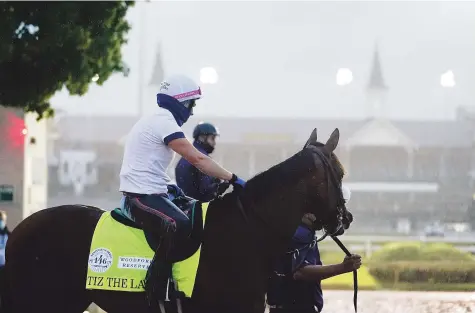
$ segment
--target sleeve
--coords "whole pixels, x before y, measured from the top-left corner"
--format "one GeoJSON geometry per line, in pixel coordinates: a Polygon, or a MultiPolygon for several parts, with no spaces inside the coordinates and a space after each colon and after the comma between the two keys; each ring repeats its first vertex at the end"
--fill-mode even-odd
{"type": "Polygon", "coordinates": [[[158,132],[161,140],[167,145],[172,141],[176,139],[182,138],[186,138],[180,126],[179,127],[172,115],[156,115],[161,118],[157,122],[158,132]]]}
{"type": "Polygon", "coordinates": [[[219,185],[218,182],[220,181],[210,176],[206,175],[198,170],[197,177],[199,187],[199,191],[204,201],[210,201],[216,197],[217,191],[219,185]]]}
{"type": "Polygon", "coordinates": [[[292,258],[292,273],[294,273],[300,269],[308,265],[312,265],[311,260],[312,262],[311,255],[311,249],[303,249],[298,253],[294,256],[292,258]]]}
{"type": "Polygon", "coordinates": [[[309,265],[316,265],[317,263],[317,254],[315,250],[315,248],[310,248],[307,253],[305,257],[304,266],[309,265]]]}
{"type": "MultiPolygon", "coordinates": [[[[292,272],[294,273],[298,270],[308,265],[321,265],[319,254],[318,246],[316,245],[311,248],[310,246],[303,249],[292,259],[292,272]]],[[[294,239],[293,249],[302,248],[302,243],[295,242],[294,239]]]]}

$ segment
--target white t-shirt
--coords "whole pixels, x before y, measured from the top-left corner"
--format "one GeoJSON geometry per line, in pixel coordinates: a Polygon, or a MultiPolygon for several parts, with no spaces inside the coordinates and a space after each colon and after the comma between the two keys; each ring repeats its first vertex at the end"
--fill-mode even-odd
{"type": "Polygon", "coordinates": [[[171,141],[180,138],[185,138],[183,131],[176,122],[171,112],[158,106],[154,114],[141,118],[133,127],[128,135],[124,149],[124,153],[122,165],[120,173],[120,187],[119,191],[126,192],[144,194],[152,194],[167,193],[167,184],[171,184],[171,180],[167,173],[167,169],[171,162],[175,154],[173,150],[166,145],[171,141]]]}

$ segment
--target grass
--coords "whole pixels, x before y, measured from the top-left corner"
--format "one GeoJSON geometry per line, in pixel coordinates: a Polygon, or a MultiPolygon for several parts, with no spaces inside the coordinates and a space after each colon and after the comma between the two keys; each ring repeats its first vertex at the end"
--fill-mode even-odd
{"type": "MultiPolygon", "coordinates": [[[[364,264],[358,271],[358,282],[359,290],[393,290],[416,291],[471,291],[471,292],[475,291],[475,284],[441,284],[419,283],[399,283],[395,285],[391,283],[383,283],[378,281],[369,273],[368,269],[364,264]]],[[[352,273],[347,273],[342,275],[336,276],[322,281],[322,286],[323,290],[353,290],[353,278],[352,273]]],[[[321,257],[322,261],[325,265],[340,263],[344,258],[344,253],[332,251],[333,252],[321,251],[321,257]]],[[[368,263],[363,257],[363,264],[368,263]]]]}
{"type": "MultiPolygon", "coordinates": [[[[353,273],[347,273],[342,275],[336,276],[322,281],[322,288],[325,290],[353,290],[353,273]]],[[[358,288],[361,290],[377,290],[382,289],[380,285],[370,274],[365,266],[362,266],[358,271],[358,288]]]]}

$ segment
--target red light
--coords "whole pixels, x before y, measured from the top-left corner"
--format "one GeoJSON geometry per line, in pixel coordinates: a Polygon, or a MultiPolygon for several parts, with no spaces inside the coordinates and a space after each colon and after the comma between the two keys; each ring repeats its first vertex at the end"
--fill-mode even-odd
{"type": "Polygon", "coordinates": [[[11,143],[12,147],[16,148],[23,147],[24,143],[24,137],[27,133],[27,130],[25,126],[24,120],[16,115],[8,112],[6,115],[7,127],[7,137],[9,142],[11,143]]]}

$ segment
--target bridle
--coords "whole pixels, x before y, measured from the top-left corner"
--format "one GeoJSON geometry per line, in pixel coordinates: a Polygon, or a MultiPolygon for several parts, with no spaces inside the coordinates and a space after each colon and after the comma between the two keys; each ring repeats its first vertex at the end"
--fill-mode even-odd
{"type": "MultiPolygon", "coordinates": [[[[313,145],[309,145],[304,148],[311,149],[314,153],[318,155],[319,159],[323,165],[324,173],[327,179],[327,183],[328,189],[327,199],[331,199],[330,188],[331,187],[336,190],[337,198],[335,205],[338,212],[338,224],[335,230],[330,234],[326,229],[322,238],[329,236],[336,235],[344,225],[342,223],[345,205],[345,199],[344,199],[341,187],[341,179],[339,179],[335,170],[331,164],[330,165],[329,159],[317,146],[313,145]]],[[[328,203],[329,207],[333,203],[328,203]]]]}
{"type": "MultiPolygon", "coordinates": [[[[332,186],[337,189],[338,199],[337,197],[336,208],[339,212],[339,224],[336,229],[331,235],[326,229],[320,238],[315,237],[311,243],[299,249],[297,249],[287,252],[288,254],[292,254],[295,259],[303,249],[309,249],[314,247],[319,242],[325,239],[329,234],[333,240],[348,257],[352,255],[349,251],[336,235],[344,226],[342,222],[342,217],[343,213],[341,209],[345,207],[345,200],[344,200],[341,188],[341,183],[338,179],[334,169],[327,157],[317,146],[310,144],[306,144],[303,149],[309,148],[318,155],[321,162],[322,162],[326,178],[327,176],[327,185],[328,187],[332,186]]],[[[355,312],[357,312],[357,301],[358,285],[357,270],[353,270],[353,280],[354,290],[353,301],[355,312]]],[[[327,199],[330,199],[330,188],[328,188],[328,195],[327,199]]]]}

